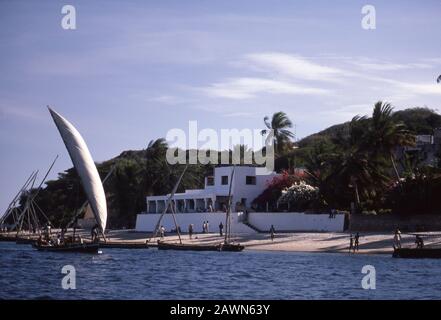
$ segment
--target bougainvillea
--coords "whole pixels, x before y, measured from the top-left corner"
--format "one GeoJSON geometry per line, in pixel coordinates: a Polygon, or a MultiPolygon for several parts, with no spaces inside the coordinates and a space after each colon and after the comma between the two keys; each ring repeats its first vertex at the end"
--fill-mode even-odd
{"type": "Polygon", "coordinates": [[[265,209],[267,204],[268,204],[270,208],[275,208],[278,200],[282,194],[282,191],[288,188],[297,182],[301,181],[300,175],[296,173],[294,174],[287,171],[283,171],[280,175],[275,176],[267,185],[267,187],[257,198],[253,200],[253,204],[257,205],[261,209],[265,209]]]}
{"type": "Polygon", "coordinates": [[[281,191],[283,192],[278,200],[278,206],[285,206],[291,209],[301,210],[305,210],[310,208],[314,203],[318,201],[319,192],[318,188],[312,186],[307,184],[303,181],[294,183],[292,186],[281,191]]]}

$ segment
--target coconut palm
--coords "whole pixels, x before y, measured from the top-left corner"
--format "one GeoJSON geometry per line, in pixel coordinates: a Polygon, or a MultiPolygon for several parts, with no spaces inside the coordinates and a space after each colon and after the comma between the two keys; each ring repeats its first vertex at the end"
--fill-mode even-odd
{"type": "Polygon", "coordinates": [[[261,132],[262,135],[267,135],[271,129],[273,134],[272,136],[274,143],[276,153],[280,153],[283,149],[283,147],[287,145],[290,141],[290,139],[294,138],[294,134],[288,129],[293,126],[291,121],[285,113],[281,111],[274,113],[271,119],[267,116],[264,117],[264,122],[267,129],[263,129],[261,132]]]}
{"type": "Polygon", "coordinates": [[[366,127],[369,122],[366,117],[355,116],[347,125],[343,133],[342,132],[333,139],[338,147],[335,152],[328,153],[325,157],[321,157],[320,164],[320,170],[321,176],[319,180],[323,192],[328,193],[330,198],[336,197],[342,199],[350,197],[359,207],[363,198],[365,200],[374,198],[378,195],[378,191],[385,187],[388,182],[388,178],[384,172],[384,160],[381,158],[375,158],[371,156],[364,145],[366,138],[366,127]]]}
{"type": "Polygon", "coordinates": [[[388,103],[383,103],[382,101],[378,101],[374,106],[372,117],[366,136],[366,138],[362,144],[362,148],[364,148],[371,154],[373,158],[384,157],[389,159],[395,172],[398,181],[400,178],[396,164],[394,153],[395,149],[400,146],[411,146],[415,144],[415,136],[408,131],[403,123],[395,122],[392,116],[393,112],[393,107],[388,103]]]}

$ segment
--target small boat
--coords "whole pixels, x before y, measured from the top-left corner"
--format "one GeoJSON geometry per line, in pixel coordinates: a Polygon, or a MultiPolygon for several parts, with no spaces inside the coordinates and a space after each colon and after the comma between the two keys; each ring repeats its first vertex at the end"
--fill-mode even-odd
{"type": "Polygon", "coordinates": [[[106,241],[108,242],[99,242],[99,247],[102,248],[111,248],[130,249],[148,249],[150,244],[146,243],[134,242],[112,242],[106,241]]]}
{"type": "Polygon", "coordinates": [[[419,258],[423,258],[440,259],[441,257],[441,248],[395,248],[393,253],[393,257],[396,258],[412,258],[416,259],[419,258]]]}
{"type": "Polygon", "coordinates": [[[62,245],[57,245],[41,244],[37,242],[36,242],[31,245],[35,248],[40,251],[66,252],[71,252],[94,253],[98,253],[99,245],[98,243],[69,243],[62,245]]]}
{"type": "Polygon", "coordinates": [[[187,244],[173,243],[169,243],[158,241],[157,246],[158,250],[173,250],[194,251],[221,251],[220,248],[221,248],[221,244],[210,245],[198,244],[187,244]]]}
{"type": "Polygon", "coordinates": [[[244,245],[230,243],[224,244],[224,243],[209,245],[211,244],[187,244],[173,243],[169,243],[158,241],[157,248],[160,250],[172,250],[195,251],[220,251],[239,252],[245,249],[244,245]]]}
{"type": "Polygon", "coordinates": [[[240,244],[228,243],[224,244],[222,244],[219,251],[220,251],[239,252],[244,250],[245,246],[240,244]]]}
{"type": "Polygon", "coordinates": [[[38,240],[35,238],[17,238],[16,243],[17,244],[32,244],[36,242],[38,240]]]}

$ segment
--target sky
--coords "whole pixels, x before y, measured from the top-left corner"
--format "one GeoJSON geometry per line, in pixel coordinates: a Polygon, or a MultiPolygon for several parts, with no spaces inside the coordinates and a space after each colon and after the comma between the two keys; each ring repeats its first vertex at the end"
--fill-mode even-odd
{"type": "Polygon", "coordinates": [[[189,121],[197,120],[199,129],[263,129],[263,117],[283,110],[296,125],[295,132],[298,139],[337,123],[350,120],[353,116],[370,114],[374,103],[379,100],[388,101],[398,110],[410,107],[425,106],[437,110],[441,104],[441,85],[435,82],[441,71],[441,1],[278,1],[243,0],[181,1],[0,1],[0,214],[33,170],[39,169],[41,178],[55,156],[60,155],[49,177],[53,179],[72,164],[46,108],[48,104],[72,122],[84,137],[95,161],[100,162],[116,156],[126,149],[144,149],[150,140],[164,137],[173,127],[188,131],[189,121]],[[76,30],[62,29],[62,7],[68,3],[76,8],[76,30]],[[362,29],[362,7],[367,4],[375,6],[376,29],[362,29]]]}

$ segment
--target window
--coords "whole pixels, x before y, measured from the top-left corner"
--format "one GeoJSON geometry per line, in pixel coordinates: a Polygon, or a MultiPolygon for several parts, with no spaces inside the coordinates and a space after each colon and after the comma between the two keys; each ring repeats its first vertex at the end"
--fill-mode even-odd
{"type": "Polygon", "coordinates": [[[213,186],[214,184],[214,177],[212,176],[208,176],[207,179],[207,183],[206,181],[207,186],[213,186]]]}
{"type": "Polygon", "coordinates": [[[249,185],[256,185],[256,177],[254,176],[246,176],[246,184],[249,185]]]}
{"type": "Polygon", "coordinates": [[[228,185],[228,176],[222,176],[221,179],[221,184],[224,185],[228,185]]]}

